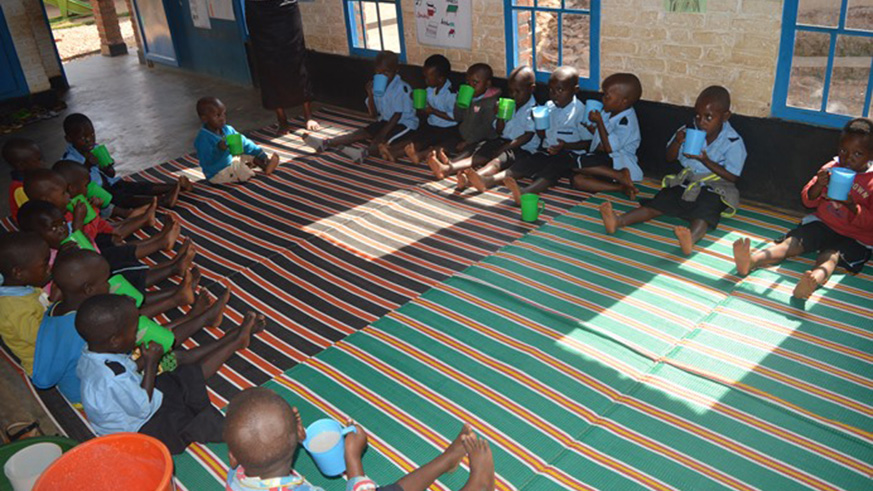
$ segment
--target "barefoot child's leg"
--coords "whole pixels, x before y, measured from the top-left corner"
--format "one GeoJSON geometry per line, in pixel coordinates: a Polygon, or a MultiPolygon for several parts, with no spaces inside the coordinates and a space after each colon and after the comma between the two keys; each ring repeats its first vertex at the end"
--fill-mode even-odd
{"type": "Polygon", "coordinates": [[[221,366],[237,351],[248,348],[253,335],[262,331],[266,325],[266,320],[264,316],[251,311],[246,313],[245,317],[239,327],[229,332],[214,343],[216,346],[197,361],[201,368],[203,373],[204,379],[207,379],[216,373],[221,366]]]}
{"type": "Polygon", "coordinates": [[[436,151],[431,151],[426,161],[427,164],[436,179],[441,180],[445,178],[446,174],[449,170],[449,166],[443,163],[438,159],[436,151]]]}
{"type": "Polygon", "coordinates": [[[650,220],[662,214],[660,211],[643,206],[641,206],[625,214],[619,215],[613,209],[611,202],[607,201],[600,205],[599,210],[608,234],[614,234],[619,228],[650,220]]]}
{"type": "Polygon", "coordinates": [[[157,199],[152,197],[152,202],[148,205],[146,205],[144,211],[113,224],[116,234],[122,238],[126,238],[146,226],[153,226],[155,222],[155,214],[157,207],[157,199]]]}
{"type": "Polygon", "coordinates": [[[506,177],[503,181],[504,185],[509,189],[513,199],[516,205],[520,207],[521,201],[521,196],[522,192],[516,180],[512,177],[506,177]]]}
{"type": "Polygon", "coordinates": [[[734,258],[738,273],[741,277],[748,274],[753,270],[757,268],[780,263],[785,259],[799,255],[805,252],[799,239],[792,237],[788,237],[780,243],[773,244],[765,249],[752,253],[750,249],[750,240],[746,238],[739,239],[733,243],[734,258]]]}
{"type": "Polygon", "coordinates": [[[443,474],[450,472],[457,468],[466,454],[464,443],[465,439],[475,438],[475,435],[469,425],[465,424],[455,439],[446,449],[444,452],[433,460],[403,477],[396,483],[405,491],[424,491],[443,474]]]}
{"type": "Polygon", "coordinates": [[[474,436],[464,439],[464,446],[466,451],[469,456],[471,472],[468,481],[460,491],[493,491],[495,488],[495,476],[493,456],[488,442],[473,435],[474,436]]]}
{"type": "Polygon", "coordinates": [[[150,287],[174,275],[184,275],[192,265],[194,256],[196,255],[196,246],[193,245],[193,241],[189,239],[180,249],[174,257],[169,261],[158,264],[149,268],[146,274],[146,286],[150,287]]]}
{"type": "Polygon", "coordinates": [[[809,298],[816,289],[824,285],[833,273],[839,263],[840,253],[835,250],[825,250],[820,253],[816,259],[815,266],[810,270],[805,272],[794,289],[793,296],[797,298],[804,299],[809,298]]]}
{"type": "Polygon", "coordinates": [[[172,216],[167,219],[162,230],[156,235],[137,241],[129,241],[128,243],[136,246],[136,258],[141,259],[160,250],[172,250],[181,233],[181,226],[172,216]]]}
{"type": "Polygon", "coordinates": [[[208,326],[213,327],[219,325],[223,317],[224,309],[230,297],[231,289],[227,288],[217,301],[201,312],[190,313],[183,317],[184,320],[176,325],[173,329],[175,340],[174,346],[178,347],[195,333],[208,326]]]}
{"type": "Polygon", "coordinates": [[[140,314],[147,317],[151,318],[183,305],[188,305],[192,303],[197,299],[195,293],[200,280],[201,274],[196,267],[191,272],[185,275],[179,285],[174,289],[161,290],[154,292],[147,292],[145,296],[145,300],[140,309],[140,314]]]}

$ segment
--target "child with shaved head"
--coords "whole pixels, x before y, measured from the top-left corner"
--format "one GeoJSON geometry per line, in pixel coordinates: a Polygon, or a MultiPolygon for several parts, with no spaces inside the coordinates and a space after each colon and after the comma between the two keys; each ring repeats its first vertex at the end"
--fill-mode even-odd
{"type": "Polygon", "coordinates": [[[609,201],[602,203],[600,210],[607,233],[612,234],[619,228],[650,220],[661,215],[676,216],[689,222],[689,227],[679,226],[673,228],[683,254],[690,255],[694,244],[702,238],[708,230],[716,228],[722,215],[733,215],[739,205],[739,192],[734,184],[741,174],[747,154],[742,138],[729,123],[731,101],[729,92],[722,86],[709,86],[700,93],[695,104],[695,126],[706,133],[703,149],[699,155],[691,155],[683,151],[687,127],[682,126],[668,143],[667,158],[671,161],[678,160],[682,167],[680,174],[665,177],[663,181],[664,186],[651,200],[642,200],[640,207],[621,215],[616,215],[609,201]]]}
{"type": "MultiPolygon", "coordinates": [[[[227,478],[227,490],[240,491],[261,489],[275,491],[324,491],[309,483],[293,470],[294,453],[298,444],[307,437],[299,412],[274,392],[264,388],[252,388],[244,391],[232,399],[227,411],[224,434],[227,443],[231,469],[227,478]]],[[[356,431],[345,436],[344,444],[347,482],[346,491],[370,491],[378,489],[386,491],[424,491],[442,475],[455,469],[467,454],[470,459],[471,476],[461,491],[494,491],[494,468],[492,455],[487,442],[478,439],[469,425],[465,425],[458,436],[445,451],[433,460],[388,486],[378,487],[364,472],[361,458],[367,444],[367,434],[360,425],[355,425],[356,431]]]]}

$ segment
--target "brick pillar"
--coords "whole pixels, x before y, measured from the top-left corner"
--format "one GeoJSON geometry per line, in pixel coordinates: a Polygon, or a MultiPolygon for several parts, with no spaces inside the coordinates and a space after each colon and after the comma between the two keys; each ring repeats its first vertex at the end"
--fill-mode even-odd
{"type": "Polygon", "coordinates": [[[105,56],[115,56],[127,54],[128,50],[122,36],[115,7],[113,0],[91,0],[92,7],[101,42],[101,53],[105,56]]]}
{"type": "Polygon", "coordinates": [[[141,36],[139,29],[138,19],[136,17],[136,12],[133,7],[132,0],[126,0],[126,4],[131,17],[129,17],[133,30],[138,50],[137,52],[140,64],[145,64],[145,59],[143,46],[141,36]]]}

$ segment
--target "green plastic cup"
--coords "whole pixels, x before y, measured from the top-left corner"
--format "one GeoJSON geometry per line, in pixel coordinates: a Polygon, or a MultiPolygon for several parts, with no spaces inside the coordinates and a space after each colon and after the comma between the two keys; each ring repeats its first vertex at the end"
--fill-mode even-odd
{"type": "Polygon", "coordinates": [[[91,151],[92,154],[97,157],[99,167],[107,167],[113,164],[114,160],[111,156],[106,146],[101,144],[94,147],[91,151]]]}
{"type": "Polygon", "coordinates": [[[544,211],[545,207],[545,203],[541,201],[539,196],[535,194],[527,193],[521,195],[521,206],[522,220],[528,222],[535,222],[538,218],[540,213],[544,211]]]}
{"type": "Polygon", "coordinates": [[[419,110],[424,110],[427,106],[427,93],[426,89],[414,89],[413,94],[413,99],[414,109],[419,110]]]}
{"type": "Polygon", "coordinates": [[[146,346],[151,342],[159,344],[163,349],[164,353],[170,352],[175,342],[174,332],[162,326],[150,319],[144,316],[140,316],[138,320],[138,326],[136,342],[139,345],[146,346]]]}
{"type": "Polygon", "coordinates": [[[456,101],[456,104],[460,107],[465,109],[469,107],[472,101],[475,90],[472,86],[466,84],[462,84],[459,89],[456,101]]]}
{"type": "Polygon", "coordinates": [[[116,274],[109,278],[110,293],[118,295],[123,295],[128,296],[134,299],[137,307],[141,306],[144,300],[144,295],[135,287],[120,274],[116,274]]]}
{"type": "Polygon", "coordinates": [[[67,206],[68,212],[73,213],[75,206],[78,202],[83,202],[86,206],[86,215],[84,223],[87,224],[96,218],[97,213],[91,205],[87,198],[82,195],[77,195],[71,199],[67,206]]]}
{"type": "Polygon", "coordinates": [[[96,251],[88,237],[80,230],[76,230],[71,233],[68,237],[61,242],[62,245],[71,242],[75,243],[80,249],[85,250],[96,251]]]}
{"type": "Polygon", "coordinates": [[[238,156],[243,154],[243,150],[242,135],[237,133],[233,134],[226,135],[225,139],[228,149],[233,156],[238,156]]]}
{"type": "Polygon", "coordinates": [[[515,112],[516,107],[516,103],[514,99],[508,98],[500,98],[498,104],[498,110],[497,117],[502,120],[506,121],[510,120],[513,116],[515,112]]]}
{"type": "Polygon", "coordinates": [[[113,196],[111,193],[98,184],[94,182],[89,182],[87,188],[86,197],[89,198],[95,197],[103,201],[102,208],[108,207],[112,200],[113,196]]]}

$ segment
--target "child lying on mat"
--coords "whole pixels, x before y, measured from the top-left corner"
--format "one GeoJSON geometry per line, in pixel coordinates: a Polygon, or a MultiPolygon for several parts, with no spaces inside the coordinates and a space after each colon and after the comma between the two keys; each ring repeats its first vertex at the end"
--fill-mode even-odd
{"type": "MultiPolygon", "coordinates": [[[[324,491],[319,487],[313,486],[293,470],[294,455],[298,444],[307,437],[298,411],[274,392],[265,388],[250,388],[235,396],[228,406],[224,434],[227,444],[231,469],[227,477],[227,491],[241,491],[259,489],[281,491],[324,491]]],[[[364,473],[361,457],[367,445],[367,434],[360,425],[355,425],[356,431],[345,436],[346,491],[371,491],[379,489],[386,491],[424,491],[442,475],[458,467],[466,454],[470,460],[470,476],[462,491],[492,491],[495,487],[495,480],[493,459],[488,443],[475,435],[469,425],[465,425],[458,436],[441,455],[390,485],[379,487],[364,473]]]]}
{"type": "Polygon", "coordinates": [[[752,253],[749,238],[738,239],[733,246],[734,258],[739,275],[744,276],[756,268],[779,263],[786,259],[813,251],[818,253],[813,268],[805,272],[793,291],[795,297],[806,299],[819,287],[824,285],[838,266],[853,274],[859,273],[870,258],[873,247],[873,143],[873,121],[865,118],[858,118],[851,121],[844,127],[839,141],[838,154],[834,159],[823,166],[801,191],[801,196],[804,206],[816,209],[813,213],[804,217],[800,225],[766,248],[752,253]],[[831,178],[830,171],[836,168],[846,168],[856,172],[848,197],[844,202],[828,198],[828,188],[831,178]]]}
{"type": "Polygon", "coordinates": [[[0,235],[0,294],[0,337],[20,361],[22,367],[29,376],[32,372],[35,345],[39,325],[48,304],[48,299],[41,289],[49,283],[50,275],[49,261],[50,255],[49,247],[38,234],[31,232],[11,232],[0,235]]]}
{"type": "Polygon", "coordinates": [[[125,181],[116,176],[114,162],[109,165],[101,167],[96,156],[91,152],[96,144],[95,130],[90,119],[83,114],[75,113],[66,117],[63,123],[65,138],[68,144],[62,159],[75,161],[85,166],[89,170],[91,181],[101,186],[113,195],[113,202],[115,206],[122,206],[128,208],[136,208],[150,203],[157,196],[161,206],[172,208],[176,203],[180,192],[192,190],[192,186],[186,177],[180,177],[176,183],[169,184],[125,181]]]}
{"type": "MultiPolygon", "coordinates": [[[[153,342],[142,349],[142,356],[135,361],[130,356],[136,345],[139,312],[132,299],[123,296],[102,294],[94,296],[82,303],[75,321],[75,329],[87,345],[77,363],[76,372],[81,381],[82,403],[90,423],[99,436],[121,432],[138,432],[152,436],[163,442],[173,454],[182,453],[191,442],[221,442],[224,417],[210,402],[205,383],[236,351],[248,348],[253,335],[265,327],[265,316],[249,311],[240,326],[232,329],[215,342],[189,350],[174,350],[177,368],[158,374],[158,363],[164,355],[162,346],[153,342]]],[[[196,325],[221,322],[221,309],[211,309],[192,321],[196,325]]],[[[181,324],[175,331],[182,330],[181,324]]]]}
{"type": "Polygon", "coordinates": [[[275,153],[268,158],[267,152],[226,123],[226,107],[218,98],[209,96],[198,100],[196,106],[198,116],[203,124],[195,139],[194,143],[199,163],[207,181],[213,184],[244,183],[255,176],[255,167],[259,168],[268,176],[272,174],[279,164],[279,156],[275,153]],[[239,155],[234,155],[226,140],[228,135],[239,135],[243,152],[239,155]]]}
{"type": "Polygon", "coordinates": [[[731,102],[729,92],[721,86],[711,86],[701,92],[695,104],[695,127],[706,133],[703,149],[699,155],[690,155],[684,152],[686,135],[686,126],[681,127],[669,142],[667,148],[667,159],[671,161],[678,160],[683,169],[679,174],[664,177],[664,186],[651,200],[642,200],[640,207],[621,215],[616,215],[609,200],[600,205],[600,211],[607,233],[612,234],[619,228],[650,220],[661,215],[676,216],[688,221],[690,227],[675,227],[674,232],[685,255],[692,254],[692,246],[706,234],[707,230],[716,228],[722,215],[732,216],[739,205],[739,192],[734,184],[742,172],[747,153],[742,139],[729,123],[731,102]]]}

